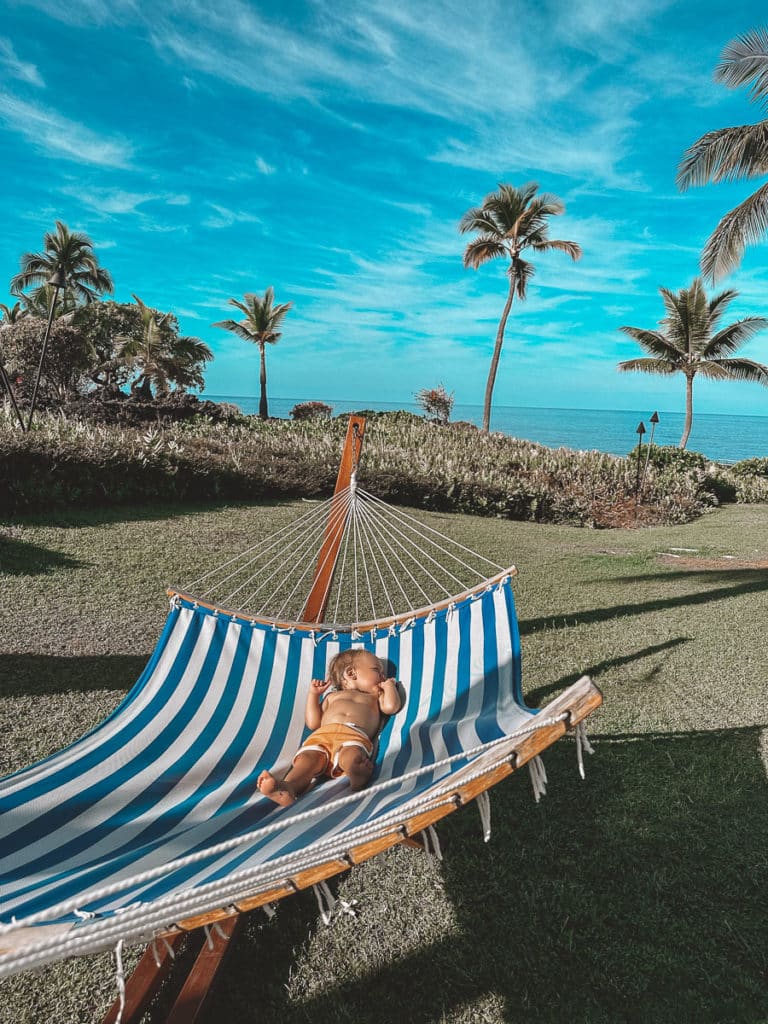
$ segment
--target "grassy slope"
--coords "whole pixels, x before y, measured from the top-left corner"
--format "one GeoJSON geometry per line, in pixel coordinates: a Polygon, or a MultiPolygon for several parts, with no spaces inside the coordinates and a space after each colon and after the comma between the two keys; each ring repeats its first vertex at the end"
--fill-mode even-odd
{"type": "MultiPolygon", "coordinates": [[[[576,776],[573,744],[563,742],[546,755],[551,793],[537,807],[524,777],[510,779],[493,793],[494,836],[488,848],[481,842],[477,814],[471,807],[439,827],[447,856],[443,863],[400,849],[333,884],[343,896],[360,900],[361,916],[323,928],[310,893],[285,902],[274,921],[253,914],[246,939],[234,951],[211,1019],[298,1021],[495,1021],[767,1021],[768,963],[764,939],[764,897],[768,884],[765,724],[768,650],[762,640],[768,615],[768,571],[754,568],[713,569],[661,562],[657,554],[675,547],[697,549],[694,559],[733,555],[746,561],[768,559],[768,506],[732,506],[682,527],[606,532],[435,515],[437,526],[504,564],[515,560],[526,691],[532,704],[543,704],[586,669],[594,674],[607,699],[590,728],[599,740],[584,783],[576,776]]],[[[0,530],[4,614],[0,659],[0,773],[16,769],[72,740],[114,707],[150,654],[164,618],[163,582],[185,582],[291,514],[291,506],[270,507],[79,514],[6,523],[0,530]]],[[[62,965],[0,984],[0,1023],[97,1021],[113,993],[108,956],[62,965]]]]}

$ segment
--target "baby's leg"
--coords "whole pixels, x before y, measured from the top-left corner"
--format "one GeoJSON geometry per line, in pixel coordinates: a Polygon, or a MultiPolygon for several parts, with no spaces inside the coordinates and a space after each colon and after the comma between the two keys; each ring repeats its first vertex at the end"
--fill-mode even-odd
{"type": "Polygon", "coordinates": [[[288,806],[294,803],[298,796],[306,791],[314,778],[324,770],[327,759],[321,751],[306,751],[298,754],[281,783],[269,771],[263,771],[256,782],[260,792],[282,806],[288,806]]]}
{"type": "Polygon", "coordinates": [[[373,763],[360,746],[347,746],[342,749],[338,756],[338,765],[350,779],[350,788],[354,791],[364,788],[369,781],[373,770],[373,763]]]}

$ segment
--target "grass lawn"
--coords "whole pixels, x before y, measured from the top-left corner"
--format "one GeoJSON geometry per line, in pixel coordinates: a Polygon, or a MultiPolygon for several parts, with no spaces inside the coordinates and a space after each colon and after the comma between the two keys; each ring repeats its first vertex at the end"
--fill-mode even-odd
{"type": "MultiPolygon", "coordinates": [[[[477,812],[470,807],[439,825],[444,862],[401,848],[332,882],[335,892],[359,902],[359,916],[321,925],[311,891],[284,901],[273,921],[256,911],[228,963],[208,1021],[427,1022],[734,1022],[768,1022],[768,947],[764,939],[768,875],[768,506],[727,506],[687,526],[601,532],[445,515],[428,517],[441,530],[501,563],[519,565],[516,590],[523,645],[524,684],[529,704],[543,704],[587,670],[604,690],[606,704],[590,721],[596,756],[588,760],[586,782],[577,777],[574,743],[565,740],[546,754],[550,794],[536,806],[526,773],[511,778],[492,791],[493,839],[483,845],[477,812]]],[[[166,612],[163,584],[186,582],[296,514],[290,503],[255,507],[125,510],[33,517],[0,523],[3,616],[0,643],[0,774],[19,768],[71,741],[112,710],[139,674],[158,637],[166,612]]],[[[99,1020],[114,995],[111,958],[104,954],[0,982],[0,1024],[88,1024],[99,1020]]]]}

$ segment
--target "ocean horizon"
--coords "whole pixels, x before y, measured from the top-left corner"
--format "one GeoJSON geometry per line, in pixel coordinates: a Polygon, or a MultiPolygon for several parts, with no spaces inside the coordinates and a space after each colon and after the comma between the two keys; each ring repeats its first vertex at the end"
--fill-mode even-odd
{"type": "MultiPolygon", "coordinates": [[[[642,421],[647,431],[642,440],[649,443],[652,426],[650,418],[654,410],[595,410],[506,406],[500,405],[492,409],[491,430],[554,448],[565,447],[577,450],[595,450],[623,457],[637,445],[637,425],[642,421]]],[[[750,458],[768,456],[768,416],[702,413],[694,412],[693,425],[687,448],[702,453],[713,461],[731,463],[750,458]]],[[[684,413],[658,410],[659,421],[652,440],[655,445],[678,445],[683,430],[684,413]]],[[[415,403],[389,403],[377,401],[325,400],[337,415],[364,409],[391,411],[402,409],[421,415],[424,411],[415,403]]],[[[259,397],[211,395],[202,394],[201,398],[236,405],[244,414],[258,414],[259,397]]],[[[482,405],[455,404],[451,417],[453,421],[468,421],[479,426],[482,421],[482,405]]],[[[269,416],[288,419],[291,408],[305,398],[269,398],[269,416]]]]}

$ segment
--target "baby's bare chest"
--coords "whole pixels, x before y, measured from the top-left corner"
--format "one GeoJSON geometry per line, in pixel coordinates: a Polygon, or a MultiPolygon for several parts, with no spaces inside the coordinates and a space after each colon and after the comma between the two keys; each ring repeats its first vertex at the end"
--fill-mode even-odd
{"type": "Polygon", "coordinates": [[[327,696],[323,703],[323,719],[336,721],[349,720],[361,724],[361,719],[366,723],[378,720],[379,716],[378,701],[372,696],[360,693],[341,692],[327,696]]]}

